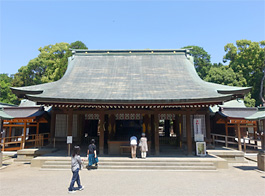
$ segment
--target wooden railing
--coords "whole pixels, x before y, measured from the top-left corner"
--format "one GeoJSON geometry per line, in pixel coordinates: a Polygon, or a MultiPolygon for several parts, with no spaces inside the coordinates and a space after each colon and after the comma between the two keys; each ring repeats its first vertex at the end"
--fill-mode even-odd
{"type": "Polygon", "coordinates": [[[9,147],[9,150],[15,150],[22,149],[23,147],[23,136],[15,136],[11,137],[8,137],[0,138],[0,144],[2,148],[2,149],[0,150],[5,151],[6,146],[7,147],[9,147]]]}
{"type": "Polygon", "coordinates": [[[22,149],[26,147],[40,147],[44,146],[44,142],[49,140],[49,133],[44,133],[40,134],[35,134],[27,135],[26,138],[25,138],[22,136],[16,136],[0,138],[0,145],[2,149],[2,151],[9,150],[18,150],[22,149]],[[25,139],[25,141],[23,140],[25,139]]]}
{"type": "MultiPolygon", "coordinates": [[[[238,145],[238,138],[233,136],[229,136],[217,134],[211,134],[212,138],[213,145],[215,145],[217,143],[221,143],[225,145],[225,147],[229,147],[229,145],[238,145]]],[[[259,139],[241,138],[241,144],[243,147],[245,153],[248,147],[253,147],[255,149],[261,149],[261,140],[259,139]]]]}

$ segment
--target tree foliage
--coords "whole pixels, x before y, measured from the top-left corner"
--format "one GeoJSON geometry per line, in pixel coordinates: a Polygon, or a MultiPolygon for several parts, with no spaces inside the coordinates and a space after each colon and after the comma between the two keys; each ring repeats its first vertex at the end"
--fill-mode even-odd
{"type": "Polygon", "coordinates": [[[67,68],[68,63],[68,59],[72,54],[69,48],[80,49],[86,49],[87,47],[81,41],[77,41],[70,44],[62,42],[54,45],[50,45],[38,48],[40,53],[36,58],[29,61],[28,66],[22,66],[14,76],[13,86],[17,86],[17,87],[33,85],[50,82],[59,80],[64,74],[67,68]]]}
{"type": "Polygon", "coordinates": [[[66,43],[57,43],[54,45],[50,45],[39,48],[39,50],[40,54],[35,58],[29,61],[28,65],[27,66],[23,66],[17,71],[19,72],[15,74],[13,84],[15,86],[23,86],[34,85],[48,82],[55,81],[61,78],[63,75],[67,67],[67,60],[68,56],[66,54],[65,56],[67,50],[68,52],[70,44],[66,43]]]}
{"type": "Polygon", "coordinates": [[[192,45],[191,45],[183,47],[184,48],[188,48],[186,49],[193,48],[190,51],[190,52],[194,59],[194,65],[197,72],[199,76],[203,79],[206,77],[207,73],[209,70],[212,64],[211,63],[211,58],[209,54],[201,47],[192,45]]]}
{"type": "Polygon", "coordinates": [[[226,85],[233,86],[245,86],[247,85],[247,81],[246,80],[243,76],[242,74],[238,74],[234,72],[232,68],[222,65],[224,66],[212,66],[209,70],[204,80],[210,82],[226,85]]]}
{"type": "Polygon", "coordinates": [[[7,74],[0,74],[0,102],[5,103],[14,104],[18,104],[19,102],[18,98],[12,93],[10,88],[13,78],[8,76],[7,74]]]}
{"type": "Polygon", "coordinates": [[[81,41],[78,41],[71,43],[70,46],[71,49],[88,49],[86,45],[82,42],[81,41]]]}
{"type": "Polygon", "coordinates": [[[234,71],[236,73],[243,76],[247,82],[247,86],[252,86],[252,90],[251,93],[252,97],[256,100],[258,105],[262,103],[262,98],[264,101],[264,91],[265,85],[264,81],[265,61],[265,51],[264,47],[265,45],[265,41],[257,42],[253,42],[249,40],[238,40],[236,43],[236,47],[234,44],[230,43],[225,46],[225,50],[226,54],[224,57],[224,61],[229,61],[229,65],[234,71]]]}

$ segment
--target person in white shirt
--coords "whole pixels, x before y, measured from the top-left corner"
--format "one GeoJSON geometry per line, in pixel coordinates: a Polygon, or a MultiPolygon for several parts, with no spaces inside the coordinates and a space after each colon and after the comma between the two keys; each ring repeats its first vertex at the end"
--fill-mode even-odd
{"type": "Polygon", "coordinates": [[[131,156],[132,158],[136,158],[136,154],[137,144],[137,137],[136,136],[132,136],[130,139],[131,152],[131,156]]]}
{"type": "Polygon", "coordinates": [[[142,137],[140,138],[139,145],[141,153],[141,157],[145,159],[146,158],[146,154],[148,150],[147,138],[145,137],[145,133],[142,133],[142,137]]]}

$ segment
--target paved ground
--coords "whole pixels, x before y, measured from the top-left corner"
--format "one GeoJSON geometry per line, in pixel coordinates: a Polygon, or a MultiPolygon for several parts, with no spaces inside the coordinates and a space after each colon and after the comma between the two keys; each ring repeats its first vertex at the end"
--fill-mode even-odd
{"type": "MultiPolygon", "coordinates": [[[[240,164],[230,164],[228,169],[213,171],[202,172],[180,171],[116,171],[91,170],[93,171],[83,170],[80,172],[82,184],[85,186],[85,190],[74,193],[76,195],[118,196],[132,196],[130,195],[151,196],[190,195],[217,196],[221,195],[228,196],[232,196],[236,195],[241,196],[256,196],[265,195],[265,172],[258,171],[255,162],[249,161],[248,163],[240,164]]],[[[69,195],[67,191],[70,181],[72,175],[70,171],[40,171],[39,168],[31,168],[29,164],[14,163],[0,170],[0,195],[10,196],[25,195],[29,196],[44,195],[69,195]]]]}

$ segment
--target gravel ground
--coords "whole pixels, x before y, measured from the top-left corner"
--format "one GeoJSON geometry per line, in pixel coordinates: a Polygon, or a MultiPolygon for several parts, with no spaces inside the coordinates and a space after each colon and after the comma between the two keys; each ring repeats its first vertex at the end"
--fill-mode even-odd
{"type": "MultiPolygon", "coordinates": [[[[229,169],[225,169],[214,171],[133,171],[125,170],[121,171],[105,170],[84,170],[80,171],[81,183],[86,188],[82,191],[75,191],[75,195],[119,196],[127,196],[134,195],[151,196],[190,195],[195,196],[199,195],[206,196],[236,196],[256,196],[265,195],[265,173],[258,170],[255,162],[249,161],[248,163],[236,164],[229,164],[229,169]]],[[[40,195],[69,195],[67,190],[72,175],[71,171],[42,171],[38,168],[31,168],[29,164],[17,163],[13,163],[4,167],[0,171],[0,195],[4,196],[21,195],[33,196],[40,195]]]]}

